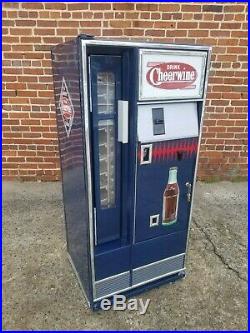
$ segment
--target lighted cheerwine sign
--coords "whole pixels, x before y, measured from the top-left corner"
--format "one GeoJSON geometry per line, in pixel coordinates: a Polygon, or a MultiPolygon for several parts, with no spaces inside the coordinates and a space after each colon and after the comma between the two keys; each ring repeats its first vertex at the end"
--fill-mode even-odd
{"type": "Polygon", "coordinates": [[[197,78],[197,72],[195,68],[188,64],[182,63],[172,62],[167,63],[159,63],[150,68],[146,75],[147,80],[149,84],[155,87],[163,89],[183,89],[189,87],[194,83],[197,78]]]}

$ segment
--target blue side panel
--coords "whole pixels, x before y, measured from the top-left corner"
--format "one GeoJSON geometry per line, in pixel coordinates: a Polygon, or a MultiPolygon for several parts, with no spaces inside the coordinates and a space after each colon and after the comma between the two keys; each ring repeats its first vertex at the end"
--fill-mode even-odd
{"type": "MultiPolygon", "coordinates": [[[[177,232],[186,230],[188,226],[190,208],[190,204],[187,200],[187,191],[186,182],[193,182],[196,157],[197,144],[198,138],[191,138],[152,143],[152,162],[149,164],[144,164],[140,165],[140,157],[138,152],[137,190],[136,211],[136,220],[135,241],[139,242],[156,237],[166,235],[177,232]],[[163,196],[168,180],[169,169],[172,167],[178,167],[177,179],[179,187],[179,200],[177,222],[171,225],[166,226],[162,226],[163,196]],[[150,228],[150,216],[159,214],[159,225],[150,228]]],[[[140,152],[140,144],[137,151],[140,152]]]]}
{"type": "Polygon", "coordinates": [[[81,109],[80,94],[80,73],[78,44],[77,39],[57,46],[52,51],[53,72],[56,110],[61,165],[64,207],[66,227],[67,248],[73,262],[86,294],[90,301],[92,298],[91,275],[89,249],[89,225],[87,189],[86,176],[86,163],[85,142],[83,141],[84,131],[83,113],[81,109]],[[69,123],[64,123],[60,107],[60,100],[63,78],[65,83],[63,87],[65,96],[67,101],[72,103],[70,110],[69,123]],[[71,120],[73,120],[71,130],[69,125],[71,120]]]}

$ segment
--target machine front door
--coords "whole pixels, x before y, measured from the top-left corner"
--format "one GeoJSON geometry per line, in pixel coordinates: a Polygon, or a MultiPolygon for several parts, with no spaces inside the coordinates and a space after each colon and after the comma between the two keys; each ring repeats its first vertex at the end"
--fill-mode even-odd
{"type": "MultiPolygon", "coordinates": [[[[190,210],[191,199],[197,153],[199,129],[197,103],[177,103],[140,105],[138,109],[138,144],[137,149],[138,153],[137,166],[135,220],[133,266],[135,268],[154,262],[179,255],[185,252],[190,210]]],[[[176,270],[184,264],[179,260],[176,270]]]]}
{"type": "Polygon", "coordinates": [[[122,56],[110,55],[89,55],[90,90],[91,97],[92,131],[93,171],[94,177],[93,183],[94,191],[95,213],[95,244],[97,245],[121,239],[122,223],[122,209],[121,205],[122,197],[122,184],[121,180],[123,175],[122,160],[124,157],[123,144],[118,141],[118,101],[123,98],[122,56]]]}

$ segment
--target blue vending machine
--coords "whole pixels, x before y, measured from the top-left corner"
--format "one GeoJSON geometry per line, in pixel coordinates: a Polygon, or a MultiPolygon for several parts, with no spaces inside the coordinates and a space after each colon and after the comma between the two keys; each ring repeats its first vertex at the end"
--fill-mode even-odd
{"type": "Polygon", "coordinates": [[[85,35],[80,35],[75,39],[56,46],[52,51],[52,56],[55,98],[60,153],[67,245],[69,258],[89,305],[92,309],[99,308],[101,299],[110,298],[116,294],[132,295],[162,284],[184,277],[193,194],[195,182],[208,76],[211,49],[205,46],[168,44],[131,41],[98,39],[85,35]]]}

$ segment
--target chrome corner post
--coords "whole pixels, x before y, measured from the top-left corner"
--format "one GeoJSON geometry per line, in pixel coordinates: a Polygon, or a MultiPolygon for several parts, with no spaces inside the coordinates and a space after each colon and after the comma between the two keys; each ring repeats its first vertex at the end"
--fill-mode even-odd
{"type": "Polygon", "coordinates": [[[83,113],[84,124],[85,130],[83,140],[85,141],[86,153],[87,180],[88,200],[89,229],[90,256],[91,264],[93,299],[97,298],[96,297],[95,280],[94,252],[94,217],[92,189],[92,174],[91,169],[90,146],[90,125],[89,112],[88,89],[88,70],[87,47],[87,40],[80,40],[81,53],[82,57],[81,62],[82,60],[82,84],[83,90],[82,94],[83,98],[82,104],[83,104],[83,113]]]}
{"type": "Polygon", "coordinates": [[[198,165],[199,161],[200,149],[202,134],[203,125],[204,119],[205,108],[207,91],[208,85],[208,76],[210,68],[212,48],[210,47],[209,46],[207,57],[207,62],[206,67],[204,88],[202,109],[200,125],[200,130],[198,142],[198,148],[196,160],[194,176],[193,181],[192,191],[190,207],[190,212],[188,226],[187,240],[186,245],[184,265],[186,264],[187,254],[188,253],[189,241],[190,232],[192,219],[193,205],[195,190],[196,186],[195,185],[197,178],[198,165]]]}

